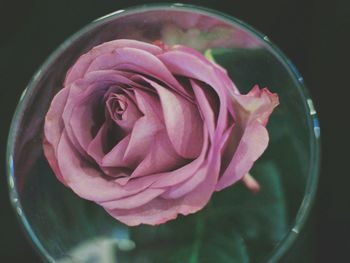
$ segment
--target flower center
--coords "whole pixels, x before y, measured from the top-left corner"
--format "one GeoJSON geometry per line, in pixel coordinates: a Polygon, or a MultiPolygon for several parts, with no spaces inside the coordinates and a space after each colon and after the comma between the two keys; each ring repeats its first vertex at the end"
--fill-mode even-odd
{"type": "Polygon", "coordinates": [[[112,93],[110,93],[106,101],[106,106],[110,116],[114,121],[121,120],[123,119],[123,113],[127,110],[128,104],[128,100],[126,96],[122,94],[112,93]]]}

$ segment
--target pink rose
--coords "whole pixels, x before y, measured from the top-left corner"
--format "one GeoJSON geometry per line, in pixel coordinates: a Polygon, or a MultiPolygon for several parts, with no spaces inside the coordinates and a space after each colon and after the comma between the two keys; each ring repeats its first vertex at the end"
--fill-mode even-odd
{"type": "Polygon", "coordinates": [[[188,47],[156,45],[132,40],[116,40],[101,44],[80,57],[67,74],[63,87],[55,96],[46,116],[44,131],[44,153],[58,179],[81,197],[96,202],[115,218],[128,225],[148,224],[157,225],[176,218],[178,214],[188,215],[202,209],[208,202],[213,193],[227,187],[244,178],[248,186],[255,183],[245,177],[258,157],[263,153],[268,143],[268,134],[265,127],[270,114],[278,103],[278,96],[256,86],[246,95],[241,95],[223,68],[206,59],[202,54],[188,47]]]}

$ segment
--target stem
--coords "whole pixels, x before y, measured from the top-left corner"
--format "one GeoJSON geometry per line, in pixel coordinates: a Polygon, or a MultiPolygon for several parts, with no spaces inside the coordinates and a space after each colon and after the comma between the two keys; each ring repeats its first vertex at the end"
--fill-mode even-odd
{"type": "Polygon", "coordinates": [[[202,213],[201,212],[198,216],[196,226],[196,238],[193,247],[189,263],[198,263],[199,261],[199,252],[202,241],[202,239],[204,231],[205,221],[202,215],[202,213]]]}

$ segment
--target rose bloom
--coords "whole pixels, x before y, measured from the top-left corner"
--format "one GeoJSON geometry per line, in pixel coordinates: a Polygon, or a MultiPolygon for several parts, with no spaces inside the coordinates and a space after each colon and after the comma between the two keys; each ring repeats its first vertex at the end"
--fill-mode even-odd
{"type": "Polygon", "coordinates": [[[178,214],[187,215],[198,211],[206,205],[213,193],[244,179],[248,187],[257,188],[256,182],[247,174],[256,160],[268,146],[268,134],[265,127],[274,107],[278,105],[278,96],[256,86],[246,95],[242,95],[228,76],[225,70],[195,50],[184,46],[168,47],[160,43],[152,44],[131,40],[114,40],[95,47],[80,57],[67,73],[63,87],[54,97],[46,116],[44,128],[44,153],[57,178],[82,198],[96,202],[116,219],[130,226],[141,224],[157,225],[176,218],[178,214]]]}

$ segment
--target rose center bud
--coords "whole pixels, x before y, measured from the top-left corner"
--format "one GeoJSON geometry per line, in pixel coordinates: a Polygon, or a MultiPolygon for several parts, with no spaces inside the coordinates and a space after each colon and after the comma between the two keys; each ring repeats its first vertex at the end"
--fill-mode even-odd
{"type": "Polygon", "coordinates": [[[106,109],[106,113],[113,122],[118,126],[125,132],[130,132],[132,129],[135,123],[142,115],[142,114],[134,101],[133,94],[131,91],[127,93],[123,90],[119,90],[114,92],[109,93],[105,101],[106,109]]]}
{"type": "Polygon", "coordinates": [[[106,106],[108,110],[110,117],[116,122],[123,119],[123,114],[126,110],[128,106],[128,104],[126,96],[122,94],[111,93],[108,97],[106,102],[106,106]]]}

